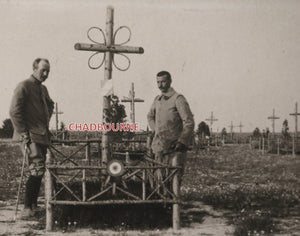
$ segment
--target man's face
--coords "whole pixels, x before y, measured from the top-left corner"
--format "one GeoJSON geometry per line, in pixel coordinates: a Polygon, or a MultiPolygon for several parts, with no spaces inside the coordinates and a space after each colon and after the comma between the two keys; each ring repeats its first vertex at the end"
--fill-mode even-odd
{"type": "Polygon", "coordinates": [[[35,69],[34,70],[34,74],[35,78],[39,80],[40,82],[44,82],[48,77],[50,70],[50,65],[46,62],[42,60],[39,63],[37,68],[35,69]]]}
{"type": "Polygon", "coordinates": [[[162,91],[160,92],[167,92],[170,87],[171,83],[171,82],[166,75],[162,76],[157,76],[157,84],[158,88],[162,91]]]}

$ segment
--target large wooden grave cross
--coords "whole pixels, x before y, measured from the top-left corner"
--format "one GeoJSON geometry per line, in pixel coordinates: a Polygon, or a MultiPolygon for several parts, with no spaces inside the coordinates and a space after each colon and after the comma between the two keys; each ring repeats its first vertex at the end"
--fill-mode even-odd
{"type": "Polygon", "coordinates": [[[298,105],[296,101],[295,108],[295,112],[294,113],[290,113],[290,115],[295,116],[295,137],[297,137],[298,133],[298,119],[297,118],[300,114],[299,112],[298,114],[298,105]]]}
{"type": "Polygon", "coordinates": [[[58,135],[58,122],[59,124],[58,115],[60,115],[64,113],[62,111],[58,111],[58,105],[59,104],[55,103],[55,111],[52,113],[55,114],[56,122],[56,139],[58,135]]]}
{"type": "Polygon", "coordinates": [[[275,114],[275,109],[273,109],[273,115],[267,118],[272,120],[272,131],[274,137],[275,134],[275,121],[276,119],[280,119],[280,117],[276,117],[275,114]]]}
{"type": "MultiPolygon", "coordinates": [[[[88,30],[88,38],[96,44],[76,43],[74,47],[76,50],[93,51],[94,53],[89,59],[89,67],[92,69],[99,69],[105,61],[104,80],[102,81],[103,103],[103,122],[110,122],[107,115],[110,108],[110,97],[109,97],[112,93],[112,64],[114,64],[117,69],[124,71],[128,69],[130,64],[129,58],[122,53],[128,53],[141,54],[145,51],[142,47],[122,46],[130,40],[131,33],[130,29],[126,26],[121,26],[114,32],[113,28],[114,24],[114,9],[110,5],[107,9],[106,24],[106,28],[105,35],[101,29],[97,27],[93,27],[88,30]],[[130,35],[127,41],[121,44],[115,44],[115,38],[118,31],[123,28],[128,28],[130,35]],[[128,59],[129,63],[127,69],[121,69],[117,67],[113,59],[115,54],[121,55],[128,59]],[[89,32],[94,29],[100,31],[102,34],[104,39],[104,43],[99,43],[95,41],[89,36],[89,32]],[[95,67],[91,66],[90,62],[92,57],[99,53],[104,53],[103,61],[99,66],[95,67]]],[[[107,163],[108,159],[108,133],[105,131],[103,131],[102,136],[102,162],[107,163]]]]}
{"type": "Polygon", "coordinates": [[[205,119],[206,121],[210,121],[211,133],[212,136],[212,126],[214,121],[218,121],[218,119],[217,119],[213,116],[213,112],[211,112],[211,114],[210,118],[205,119]]]}
{"type": "Polygon", "coordinates": [[[131,90],[129,92],[129,96],[127,97],[123,97],[125,98],[121,99],[121,102],[130,102],[130,107],[131,111],[130,116],[132,124],[136,123],[135,122],[135,102],[144,102],[144,100],[139,98],[135,98],[134,83],[132,83],[131,86],[131,90]]]}

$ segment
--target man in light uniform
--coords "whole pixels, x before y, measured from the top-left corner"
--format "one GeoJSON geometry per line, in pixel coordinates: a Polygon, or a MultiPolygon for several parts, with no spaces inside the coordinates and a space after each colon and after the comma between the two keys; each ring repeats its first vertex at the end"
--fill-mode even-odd
{"type": "MultiPolygon", "coordinates": [[[[152,131],[154,131],[154,137],[152,143],[152,149],[156,159],[166,164],[171,164],[173,159],[176,155],[178,159],[178,166],[184,167],[186,156],[186,152],[192,136],[194,127],[194,119],[188,103],[183,95],[177,93],[171,86],[172,79],[170,73],[166,71],[162,71],[157,74],[157,86],[161,91],[161,95],[156,96],[147,116],[149,125],[152,131]]],[[[181,173],[182,176],[183,171],[181,173]]]]}

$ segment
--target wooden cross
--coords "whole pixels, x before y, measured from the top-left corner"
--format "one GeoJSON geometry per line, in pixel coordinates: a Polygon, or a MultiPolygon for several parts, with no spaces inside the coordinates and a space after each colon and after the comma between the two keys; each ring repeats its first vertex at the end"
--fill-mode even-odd
{"type": "Polygon", "coordinates": [[[275,121],[276,119],[280,119],[280,118],[275,116],[275,109],[273,109],[273,115],[267,118],[272,120],[272,128],[273,132],[272,132],[274,136],[275,134],[275,121]]]}
{"type": "Polygon", "coordinates": [[[244,127],[240,121],[240,125],[236,126],[240,128],[240,133],[242,133],[242,127],[244,127]]]}
{"type": "Polygon", "coordinates": [[[211,114],[210,118],[205,119],[206,121],[210,121],[211,129],[211,136],[212,134],[212,126],[214,121],[218,121],[218,119],[217,119],[213,116],[213,112],[211,112],[211,114]]]}
{"type": "Polygon", "coordinates": [[[295,112],[294,113],[290,113],[290,115],[295,116],[295,137],[297,137],[298,131],[298,119],[297,118],[300,114],[299,112],[298,114],[298,105],[296,101],[295,108],[295,112]]]}
{"type": "Polygon", "coordinates": [[[231,125],[227,127],[230,127],[231,136],[231,140],[233,137],[233,128],[236,126],[234,126],[232,121],[231,120],[231,125]]]}
{"type": "MultiPolygon", "coordinates": [[[[121,27],[114,33],[113,27],[114,25],[114,10],[112,6],[107,7],[106,25],[106,29],[104,43],[89,44],[81,43],[75,43],[75,50],[92,51],[96,53],[94,55],[100,52],[104,54],[105,66],[104,75],[104,79],[102,85],[102,87],[109,83],[107,82],[112,79],[112,67],[114,54],[129,53],[141,54],[145,51],[142,47],[136,47],[117,45],[114,41],[116,34],[121,27]]],[[[107,164],[108,158],[108,136],[107,132],[102,132],[102,162],[107,164]]],[[[110,108],[110,101],[109,94],[103,94],[103,122],[108,122],[108,117],[107,112],[110,108]]],[[[94,27],[99,30],[103,33],[101,29],[94,27]]],[[[97,68],[93,68],[90,66],[93,70],[97,68]]],[[[101,64],[98,68],[103,64],[101,64]]]]}
{"type": "Polygon", "coordinates": [[[59,120],[58,119],[58,115],[63,114],[63,112],[62,111],[58,111],[58,105],[59,104],[55,103],[55,111],[52,113],[56,115],[56,137],[57,139],[58,131],[58,124],[59,120]]]}
{"type": "Polygon", "coordinates": [[[130,107],[131,111],[130,116],[132,124],[136,123],[135,122],[135,102],[144,102],[144,100],[143,99],[135,98],[134,83],[132,83],[131,86],[131,90],[129,91],[129,95],[128,97],[124,97],[124,99],[121,99],[121,102],[130,102],[130,107]]]}

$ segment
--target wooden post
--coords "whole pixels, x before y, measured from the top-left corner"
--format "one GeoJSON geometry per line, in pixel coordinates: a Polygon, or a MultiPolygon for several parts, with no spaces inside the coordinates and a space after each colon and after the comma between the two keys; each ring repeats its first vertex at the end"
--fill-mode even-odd
{"type": "Polygon", "coordinates": [[[295,136],[297,139],[298,133],[298,119],[297,118],[300,114],[299,112],[298,114],[298,104],[296,101],[295,108],[295,112],[290,114],[290,115],[295,116],[295,136]]]}
{"type": "Polygon", "coordinates": [[[228,127],[230,127],[231,139],[232,144],[233,142],[233,128],[236,126],[234,126],[232,121],[231,120],[231,125],[228,127]]]}
{"type": "Polygon", "coordinates": [[[58,110],[58,105],[59,104],[55,103],[55,111],[52,113],[55,114],[56,122],[56,135],[55,133],[56,137],[57,139],[58,137],[58,122],[59,124],[58,116],[59,114],[63,114],[63,112],[59,111],[58,110]]]}
{"type": "Polygon", "coordinates": [[[50,231],[53,230],[53,211],[52,206],[50,202],[52,195],[53,186],[51,174],[48,168],[47,169],[47,165],[51,164],[52,160],[52,158],[50,150],[47,150],[46,158],[46,162],[45,181],[45,194],[46,220],[46,231],[50,231]]]}
{"type": "Polygon", "coordinates": [[[261,149],[261,136],[259,139],[259,152],[261,149]]]}
{"type": "Polygon", "coordinates": [[[150,154],[151,154],[151,134],[148,127],[147,128],[147,144],[146,142],[147,149],[147,153],[150,154]]]}
{"type": "MultiPolygon", "coordinates": [[[[82,178],[82,201],[86,201],[86,169],[83,169],[82,172],[83,177],[82,178]]],[[[88,135],[86,135],[86,139],[87,143],[85,155],[85,165],[90,164],[89,162],[90,150],[90,145],[88,141],[89,138],[88,135]]]]}
{"type": "Polygon", "coordinates": [[[262,154],[266,153],[265,152],[265,143],[264,145],[265,141],[264,136],[262,139],[262,154]]]}
{"type": "Polygon", "coordinates": [[[272,127],[273,137],[275,137],[275,121],[276,119],[280,119],[280,118],[275,116],[275,109],[273,109],[273,113],[272,116],[271,116],[267,118],[272,120],[272,127]]]}
{"type": "Polygon", "coordinates": [[[292,138],[292,155],[295,156],[295,134],[292,138]]]}
{"type": "Polygon", "coordinates": [[[281,139],[277,138],[277,155],[281,154],[280,153],[280,140],[281,139]]]}
{"type": "Polygon", "coordinates": [[[121,99],[121,102],[129,102],[130,104],[131,113],[130,114],[130,118],[133,125],[135,122],[135,103],[138,102],[144,102],[144,100],[143,99],[135,98],[134,83],[132,83],[131,86],[131,90],[129,91],[129,95],[128,97],[124,97],[124,99],[121,99]]]}
{"type": "Polygon", "coordinates": [[[210,131],[212,137],[212,126],[214,121],[218,121],[218,119],[217,119],[213,116],[213,112],[211,112],[211,114],[210,118],[204,120],[209,121],[210,121],[210,131]]]}
{"type": "Polygon", "coordinates": [[[128,165],[130,162],[130,157],[129,152],[126,152],[125,155],[125,163],[128,165]]]}
{"type": "MultiPolygon", "coordinates": [[[[180,208],[179,203],[174,203],[173,206],[173,230],[179,230],[180,228],[180,208]]],[[[179,200],[180,196],[179,175],[178,177],[179,173],[178,172],[174,175],[173,180],[173,191],[176,197],[175,200],[179,200]]],[[[178,166],[178,154],[177,154],[173,157],[172,162],[172,166],[178,166]]]]}
{"type": "MultiPolygon", "coordinates": [[[[113,34],[114,14],[114,10],[111,6],[107,8],[106,29],[106,43],[107,47],[111,47],[114,44],[113,39],[113,34]]],[[[104,80],[103,84],[107,82],[112,79],[112,61],[113,53],[109,51],[108,51],[106,52],[105,53],[105,65],[104,76],[104,80]]],[[[107,131],[103,131],[102,136],[102,162],[107,164],[108,160],[108,141],[108,133],[107,131]]],[[[108,115],[106,111],[110,110],[110,100],[108,96],[103,96],[103,122],[109,122],[108,115]]]]}
{"type": "Polygon", "coordinates": [[[142,175],[142,200],[145,200],[146,198],[146,171],[144,168],[142,175]]]}
{"type": "Polygon", "coordinates": [[[249,142],[251,151],[252,149],[252,139],[250,135],[249,142]]]}

